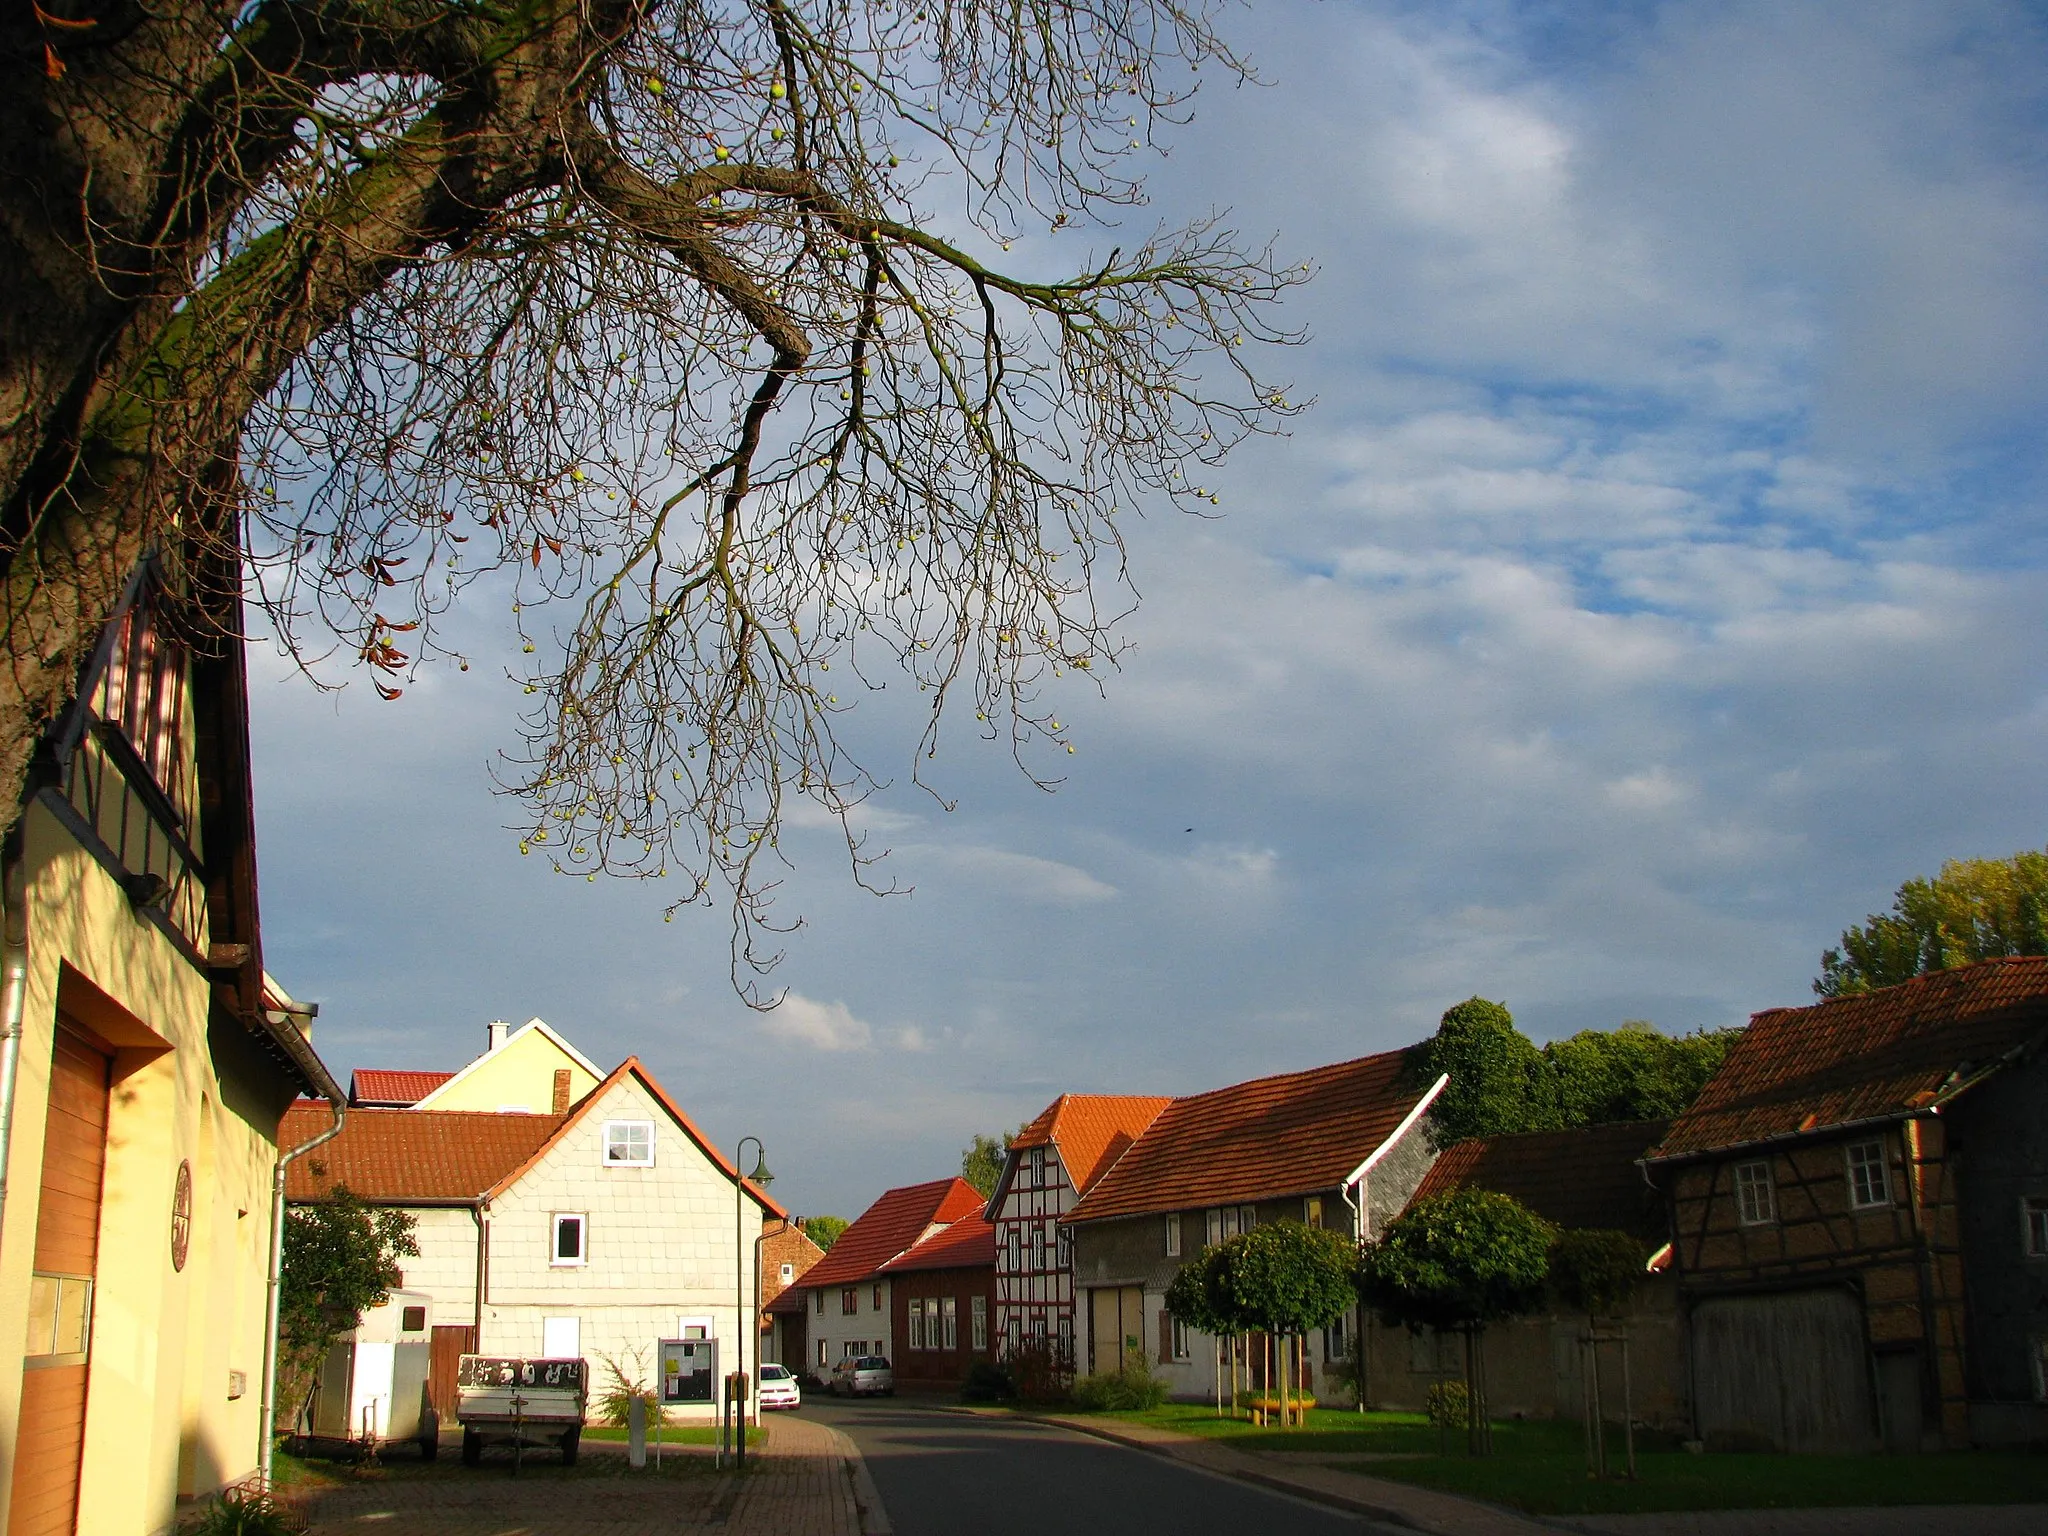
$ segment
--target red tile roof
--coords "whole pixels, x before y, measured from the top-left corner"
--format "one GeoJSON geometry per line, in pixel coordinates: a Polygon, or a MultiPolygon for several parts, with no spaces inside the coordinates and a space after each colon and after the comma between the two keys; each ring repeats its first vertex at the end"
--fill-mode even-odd
{"type": "MultiPolygon", "coordinates": [[[[287,1172],[287,1199],[302,1201],[324,1198],[339,1183],[364,1200],[387,1203],[469,1201],[481,1198],[541,1149],[564,1121],[562,1116],[370,1108],[350,1110],[340,1136],[291,1163],[287,1172]]],[[[293,1148],[327,1129],[333,1119],[328,1104],[302,1099],[288,1108],[279,1132],[280,1148],[293,1148]]]]}
{"type": "Polygon", "coordinates": [[[1666,1229],[1661,1203],[1646,1183],[1636,1162],[1660,1141],[1671,1122],[1656,1120],[1481,1138],[1458,1142],[1440,1154],[1414,1193],[1413,1201],[1461,1188],[1477,1188],[1509,1195],[1561,1227],[1613,1229],[1662,1240],[1666,1229]]]}
{"type": "Polygon", "coordinates": [[[2048,1028],[2048,956],[2000,959],[1927,975],[1890,988],[1802,1007],[1760,1011],[1693,1105],[1679,1116],[1652,1157],[1671,1158],[1744,1145],[1772,1138],[1902,1115],[1939,1104],[2048,1028]]]}
{"type": "Polygon", "coordinates": [[[995,1227],[978,1212],[953,1223],[882,1266],[881,1273],[981,1267],[993,1269],[996,1256],[995,1227]]]}
{"type": "Polygon", "coordinates": [[[1169,1102],[1140,1137],[1067,1214],[1070,1221],[1086,1221],[1334,1189],[1395,1131],[1426,1091],[1406,1074],[1406,1052],[1395,1051],[1311,1070],[1260,1079],[1169,1102]]]}
{"type": "Polygon", "coordinates": [[[452,1072],[396,1069],[356,1069],[351,1076],[350,1101],[352,1105],[367,1107],[405,1107],[415,1103],[456,1075],[452,1072]]]}
{"type": "Polygon", "coordinates": [[[1056,1145],[1072,1186],[1083,1194],[1134,1143],[1173,1100],[1162,1096],[1071,1094],[1061,1096],[1018,1134],[1011,1144],[1013,1149],[1026,1149],[1049,1144],[1056,1145]]]}
{"type": "Polygon", "coordinates": [[[982,1210],[982,1196],[959,1177],[888,1190],[848,1227],[799,1283],[805,1287],[854,1284],[871,1278],[884,1265],[916,1244],[934,1224],[949,1225],[982,1210]]]}

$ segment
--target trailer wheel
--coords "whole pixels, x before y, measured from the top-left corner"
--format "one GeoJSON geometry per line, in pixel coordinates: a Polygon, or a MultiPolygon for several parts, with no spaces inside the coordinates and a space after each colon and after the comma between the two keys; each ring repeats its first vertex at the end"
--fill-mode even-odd
{"type": "Polygon", "coordinates": [[[419,1442],[420,1452],[423,1460],[430,1462],[437,1460],[439,1448],[439,1439],[437,1433],[423,1434],[419,1442]]]}
{"type": "Polygon", "coordinates": [[[560,1443],[564,1467],[574,1467],[577,1463],[580,1441],[580,1425],[565,1432],[560,1443]]]}
{"type": "Polygon", "coordinates": [[[482,1435],[476,1429],[464,1427],[461,1456],[464,1465],[474,1467],[480,1464],[483,1447],[482,1435]]]}

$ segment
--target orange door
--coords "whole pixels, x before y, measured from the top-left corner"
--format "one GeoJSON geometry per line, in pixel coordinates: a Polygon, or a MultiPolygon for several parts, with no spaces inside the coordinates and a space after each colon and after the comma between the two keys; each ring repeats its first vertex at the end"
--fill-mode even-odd
{"type": "Polygon", "coordinates": [[[72,1536],[75,1526],[86,1401],[89,1346],[108,1115],[110,1056],[60,1016],[54,1052],[42,1166],[29,1324],[8,1526],[11,1536],[72,1536]]]}

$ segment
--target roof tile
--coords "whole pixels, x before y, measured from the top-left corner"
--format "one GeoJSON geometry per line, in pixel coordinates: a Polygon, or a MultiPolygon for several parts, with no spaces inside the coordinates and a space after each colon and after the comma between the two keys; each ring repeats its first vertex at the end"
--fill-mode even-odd
{"type": "Polygon", "coordinates": [[[1410,1203],[1461,1188],[1478,1188],[1508,1195],[1561,1227],[1623,1230],[1648,1238],[1663,1238],[1665,1225],[1661,1204],[1646,1183],[1636,1162],[1664,1136],[1670,1121],[1656,1120],[1497,1136],[1461,1141],[1444,1150],[1422,1179],[1410,1203]]]}
{"type": "Polygon", "coordinates": [[[358,1068],[351,1075],[350,1103],[358,1107],[406,1107],[416,1103],[454,1076],[454,1072],[417,1070],[358,1068]]]}
{"type": "Polygon", "coordinates": [[[799,1282],[806,1287],[855,1284],[873,1277],[883,1266],[915,1245],[934,1224],[948,1225],[980,1212],[984,1199],[973,1187],[957,1177],[888,1190],[839,1235],[824,1257],[799,1282]]]}
{"type": "MultiPolygon", "coordinates": [[[[288,1165],[287,1199],[303,1201],[324,1198],[340,1183],[363,1200],[390,1203],[478,1199],[535,1155],[562,1123],[563,1116],[372,1108],[350,1110],[338,1137],[288,1165]]],[[[296,1147],[329,1128],[330,1108],[321,1101],[299,1100],[288,1108],[278,1135],[280,1148],[296,1147]]]]}
{"type": "Polygon", "coordinates": [[[993,1269],[996,1256],[995,1227],[977,1212],[954,1222],[881,1266],[881,1273],[981,1267],[993,1269]]]}
{"type": "Polygon", "coordinates": [[[1424,1095],[1405,1070],[1406,1052],[1395,1051],[1305,1071],[1263,1078],[1170,1102],[1137,1140],[1067,1214],[1070,1221],[1093,1220],[1326,1190],[1337,1186],[1394,1131],[1424,1095]]]}
{"type": "Polygon", "coordinates": [[[1164,1096],[1069,1094],[1060,1096],[1010,1142],[1013,1149],[1028,1149],[1042,1145],[1056,1145],[1072,1186],[1082,1194],[1133,1144],[1173,1100],[1164,1096]]]}
{"type": "Polygon", "coordinates": [[[1905,1114],[1933,1103],[1941,1094],[2048,1029],[2048,957],[2014,957],[1938,972],[1871,993],[1757,1013],[1719,1070],[1650,1156],[1663,1159],[1740,1146],[1779,1136],[1905,1114]]]}

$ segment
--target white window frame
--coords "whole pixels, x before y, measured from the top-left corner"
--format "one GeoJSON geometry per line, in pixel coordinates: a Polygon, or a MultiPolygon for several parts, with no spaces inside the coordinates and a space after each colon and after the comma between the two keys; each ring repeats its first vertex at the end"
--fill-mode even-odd
{"type": "Polygon", "coordinates": [[[1170,1335],[1170,1353],[1173,1360],[1178,1361],[1190,1359],[1192,1355],[1187,1324],[1175,1315],[1171,1318],[1170,1335]]]}
{"type": "Polygon", "coordinates": [[[552,1215],[549,1255],[551,1268],[576,1268],[587,1267],[589,1260],[589,1247],[588,1214],[581,1212],[557,1212],[552,1215]],[[563,1257],[561,1251],[563,1230],[572,1223],[576,1232],[576,1254],[572,1257],[563,1257]]]}
{"type": "Polygon", "coordinates": [[[1769,1159],[1755,1159],[1736,1164],[1732,1172],[1738,1221],[1743,1227],[1760,1227],[1774,1224],[1776,1220],[1773,1170],[1769,1159]]]}
{"type": "Polygon", "coordinates": [[[1307,1196],[1303,1202],[1303,1223],[1312,1228],[1322,1229],[1324,1218],[1324,1204],[1321,1196],[1307,1196]]]}
{"type": "Polygon", "coordinates": [[[786,1286],[793,1282],[795,1275],[795,1267],[793,1262],[785,1262],[779,1265],[779,1281],[786,1286]]]}
{"type": "Polygon", "coordinates": [[[1023,1246],[1020,1226],[1013,1223],[1008,1227],[1005,1251],[1008,1261],[1007,1267],[1010,1273],[1023,1273],[1023,1246]]]}
{"type": "Polygon", "coordinates": [[[914,1298],[907,1302],[907,1349],[919,1352],[925,1348],[925,1330],[924,1303],[922,1299],[914,1298]]]}
{"type": "Polygon", "coordinates": [[[882,1312],[885,1306],[883,1290],[883,1284],[878,1281],[873,1283],[871,1297],[871,1309],[878,1313],[882,1312]]]}
{"type": "Polygon", "coordinates": [[[1046,1267],[1046,1260],[1043,1223],[1033,1222],[1031,1226],[1030,1253],[1030,1269],[1034,1272],[1042,1272],[1046,1267]]]}
{"type": "Polygon", "coordinates": [[[1206,1246],[1215,1247],[1223,1241],[1223,1213],[1221,1208],[1210,1208],[1205,1213],[1206,1246]]]}
{"type": "Polygon", "coordinates": [[[830,1364],[828,1354],[829,1345],[827,1339],[819,1338],[816,1342],[816,1366],[821,1370],[827,1368],[830,1364]]]}
{"type": "Polygon", "coordinates": [[[602,1163],[608,1168],[651,1167],[655,1165],[655,1121],[640,1119],[614,1119],[603,1122],[602,1163]],[[614,1157],[615,1133],[624,1133],[636,1129],[645,1131],[645,1157],[614,1157]]]}
{"type": "Polygon", "coordinates": [[[943,1326],[943,1348],[949,1351],[958,1349],[958,1331],[957,1298],[948,1295],[940,1300],[940,1320],[943,1326]]]}
{"type": "Polygon", "coordinates": [[[2026,1256],[2035,1259],[2048,1259],[2048,1196],[2030,1195],[2021,1198],[2022,1248],[2026,1256]]]}
{"type": "Polygon", "coordinates": [[[1851,1142],[1844,1147],[1845,1170],[1850,1206],[1856,1210],[1869,1210],[1890,1207],[1893,1203],[1889,1184],[1887,1148],[1882,1137],[1851,1142]],[[1868,1188],[1874,1172],[1875,1189],[1868,1188]]]}
{"type": "Polygon", "coordinates": [[[1182,1250],[1182,1219],[1179,1213],[1169,1213],[1164,1218],[1164,1252],[1166,1257],[1180,1257],[1182,1250]]]}
{"type": "Polygon", "coordinates": [[[1061,1270],[1070,1270],[1073,1266],[1073,1229],[1063,1224],[1056,1224],[1054,1228],[1056,1267],[1061,1270]]]}
{"type": "Polygon", "coordinates": [[[825,1314],[826,1308],[826,1291],[821,1287],[814,1290],[814,1314],[822,1318],[825,1314]]]}
{"type": "Polygon", "coordinates": [[[985,1351],[988,1346],[988,1309],[987,1296],[976,1295],[971,1298],[970,1315],[972,1348],[976,1351],[985,1351]]]}
{"type": "Polygon", "coordinates": [[[1257,1224],[1257,1215],[1256,1208],[1250,1205],[1246,1205],[1239,1208],[1239,1233],[1247,1233],[1253,1230],[1257,1224]]]}

